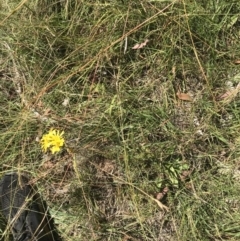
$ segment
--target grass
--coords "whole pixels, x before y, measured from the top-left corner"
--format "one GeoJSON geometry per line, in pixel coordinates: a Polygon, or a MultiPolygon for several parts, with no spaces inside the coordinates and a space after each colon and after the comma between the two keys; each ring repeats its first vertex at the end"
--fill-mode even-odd
{"type": "Polygon", "coordinates": [[[48,204],[65,241],[82,240],[172,240],[186,241],[191,240],[239,240],[240,233],[239,196],[239,149],[240,143],[238,135],[240,125],[239,98],[239,16],[240,4],[233,0],[212,1],[191,1],[185,0],[167,1],[99,1],[38,1],[24,0],[20,2],[3,0],[1,4],[0,17],[0,43],[1,59],[0,80],[1,174],[12,171],[30,174],[48,204]],[[66,145],[58,155],[44,154],[41,150],[39,140],[51,127],[65,131],[66,145]],[[131,48],[136,44],[143,43],[147,38],[149,42],[143,48],[135,50],[131,48]],[[179,93],[184,94],[193,101],[184,101],[179,93]],[[162,205],[168,207],[168,212],[164,209],[162,205]]]}

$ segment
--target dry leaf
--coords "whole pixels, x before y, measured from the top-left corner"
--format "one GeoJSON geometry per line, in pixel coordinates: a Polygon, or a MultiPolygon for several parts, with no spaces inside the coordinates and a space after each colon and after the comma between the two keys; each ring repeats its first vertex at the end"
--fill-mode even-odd
{"type": "Polygon", "coordinates": [[[188,94],[183,93],[179,93],[178,91],[177,96],[180,100],[189,101],[193,101],[192,97],[188,94]]]}
{"type": "Polygon", "coordinates": [[[234,64],[240,64],[240,60],[236,60],[235,59],[234,64]]]}
{"type": "Polygon", "coordinates": [[[131,48],[133,49],[140,49],[146,46],[146,44],[150,41],[147,39],[142,43],[134,45],[135,46],[131,48]]]}
{"type": "Polygon", "coordinates": [[[169,189],[170,188],[166,187],[161,191],[163,192],[156,193],[156,199],[160,201],[167,193],[169,190],[169,189]]]}
{"type": "Polygon", "coordinates": [[[235,98],[240,90],[240,83],[237,84],[239,85],[235,86],[237,87],[231,90],[229,90],[220,96],[219,97],[220,100],[226,100],[230,101],[235,98]]]}

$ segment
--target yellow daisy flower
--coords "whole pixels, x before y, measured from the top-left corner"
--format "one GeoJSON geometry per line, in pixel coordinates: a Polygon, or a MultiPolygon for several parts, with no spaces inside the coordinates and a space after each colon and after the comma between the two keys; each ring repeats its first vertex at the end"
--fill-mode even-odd
{"type": "Polygon", "coordinates": [[[61,131],[57,130],[51,128],[48,134],[43,135],[42,139],[41,140],[41,146],[44,152],[46,152],[49,148],[52,153],[53,154],[60,151],[60,149],[64,144],[64,138],[62,137],[64,133],[64,131],[60,132],[61,131]]]}

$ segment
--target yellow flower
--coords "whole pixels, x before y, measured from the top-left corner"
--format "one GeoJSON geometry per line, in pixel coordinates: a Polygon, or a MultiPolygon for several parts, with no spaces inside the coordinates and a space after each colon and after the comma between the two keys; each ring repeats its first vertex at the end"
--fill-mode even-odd
{"type": "Polygon", "coordinates": [[[64,131],[60,132],[61,131],[57,130],[51,128],[48,134],[43,135],[42,139],[41,140],[41,146],[45,153],[48,149],[49,148],[51,150],[52,154],[53,154],[60,151],[60,149],[64,144],[64,138],[62,137],[64,133],[64,131]]]}

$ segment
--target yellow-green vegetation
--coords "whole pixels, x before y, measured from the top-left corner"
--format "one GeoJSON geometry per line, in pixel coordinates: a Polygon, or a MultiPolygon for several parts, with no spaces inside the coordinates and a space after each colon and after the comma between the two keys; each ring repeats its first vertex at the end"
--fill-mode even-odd
{"type": "Polygon", "coordinates": [[[240,16],[240,2],[235,0],[87,0],[21,0],[2,0],[0,4],[0,121],[1,174],[11,171],[28,173],[46,201],[64,240],[69,241],[89,240],[117,241],[169,241],[240,240],[240,136],[240,101],[238,93],[240,89],[240,16]],[[43,141],[49,131],[55,131],[54,138],[58,135],[58,144],[43,141]]]}

